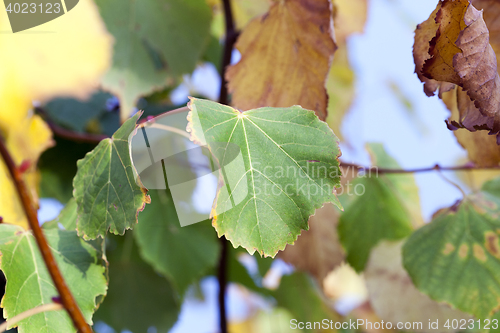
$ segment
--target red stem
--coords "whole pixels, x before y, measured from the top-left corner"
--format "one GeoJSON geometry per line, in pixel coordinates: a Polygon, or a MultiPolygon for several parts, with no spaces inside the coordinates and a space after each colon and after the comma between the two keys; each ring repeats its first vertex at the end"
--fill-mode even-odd
{"type": "Polygon", "coordinates": [[[33,204],[28,190],[22,178],[22,174],[16,166],[1,137],[0,138],[0,154],[6,165],[12,178],[34,236],[38,245],[44,261],[59,294],[63,305],[78,331],[82,333],[92,333],[92,330],[86,321],[64,279],[58,267],[38,221],[37,212],[33,204]]]}

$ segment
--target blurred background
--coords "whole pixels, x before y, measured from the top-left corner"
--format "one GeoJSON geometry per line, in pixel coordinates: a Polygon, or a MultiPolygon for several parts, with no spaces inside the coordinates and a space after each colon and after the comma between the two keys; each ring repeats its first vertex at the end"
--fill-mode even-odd
{"type": "MultiPolygon", "coordinates": [[[[351,71],[347,68],[342,89],[333,99],[338,104],[337,117],[328,121],[335,123],[335,131],[341,138],[342,161],[369,166],[371,162],[365,147],[367,143],[382,143],[388,153],[404,168],[430,167],[436,164],[443,166],[461,165],[467,161],[467,155],[443,121],[449,117],[449,112],[438,97],[428,98],[423,92],[422,84],[414,73],[412,50],[414,31],[417,24],[427,19],[436,6],[438,0],[367,0],[366,22],[363,31],[348,36],[345,44],[341,44],[336,56],[347,53],[351,71]]],[[[212,35],[209,49],[192,74],[183,76],[168,88],[140,99],[132,111],[145,110],[144,118],[185,105],[191,95],[217,100],[220,87],[219,72],[223,26],[222,16],[218,7],[212,26],[212,35]]],[[[99,90],[87,101],[65,98],[52,99],[42,105],[34,103],[61,127],[79,131],[110,135],[118,128],[120,101],[115,95],[99,90]],[[74,118],[74,113],[87,114],[83,119],[74,118]]],[[[289,320],[294,317],[287,309],[277,306],[276,300],[253,292],[239,284],[231,283],[228,289],[228,313],[231,333],[279,333],[300,331],[290,329],[289,320]]],[[[72,178],[77,167],[60,167],[84,156],[94,145],[90,143],[74,143],[56,135],[56,145],[43,153],[40,158],[41,185],[39,219],[42,223],[56,218],[73,189],[59,179],[72,178]]],[[[189,287],[180,307],[178,320],[169,332],[176,333],[212,333],[218,331],[217,278],[212,275],[189,287]]],[[[377,319],[367,304],[368,295],[363,278],[344,265],[327,276],[324,284],[326,303],[342,315],[377,319]]],[[[461,192],[436,171],[415,174],[420,196],[420,205],[423,218],[427,223],[437,210],[449,206],[462,197],[461,192]]],[[[296,269],[278,258],[273,261],[255,258],[238,250],[237,259],[253,278],[266,287],[277,288],[296,269]]],[[[236,10],[250,8],[249,13],[261,14],[267,11],[267,1],[237,0],[236,10]]],[[[446,172],[445,176],[465,189],[469,189],[471,181],[462,174],[446,172]]],[[[99,310],[94,328],[97,333],[118,332],[107,322],[99,319],[99,310]]],[[[236,49],[232,55],[232,64],[239,62],[240,55],[236,49]]],[[[136,307],[155,306],[146,299],[136,307]]],[[[147,333],[164,332],[151,325],[147,333]]]]}

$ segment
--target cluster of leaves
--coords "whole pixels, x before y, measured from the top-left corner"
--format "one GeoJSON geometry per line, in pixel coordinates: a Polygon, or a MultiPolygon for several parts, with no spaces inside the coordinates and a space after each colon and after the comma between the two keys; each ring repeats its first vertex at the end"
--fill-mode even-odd
{"type": "MultiPolygon", "coordinates": [[[[243,28],[236,44],[242,59],[225,71],[233,107],[195,98],[191,99],[188,131],[193,142],[207,146],[222,166],[226,152],[220,153],[220,143],[238,145],[244,163],[227,174],[221,183],[237,185],[230,190],[220,187],[211,213],[212,220],[181,227],[170,191],[146,188],[137,177],[128,140],[134,135],[140,118],[174,108],[168,97],[171,90],[203,60],[220,65],[221,4],[200,0],[150,0],[132,3],[100,0],[81,2],[72,22],[65,15],[43,27],[75,34],[21,39],[0,39],[3,51],[0,61],[17,65],[0,68],[0,129],[17,165],[29,165],[23,174],[36,203],[39,194],[68,202],[57,219],[44,224],[44,231],[65,279],[89,324],[99,319],[117,330],[146,331],[151,325],[164,332],[175,323],[188,287],[214,271],[220,251],[217,236],[225,236],[235,248],[229,251],[229,280],[273,300],[291,316],[304,321],[341,320],[321,293],[332,293],[327,282],[329,274],[345,262],[364,275],[373,312],[386,321],[426,321],[435,319],[492,318],[500,305],[500,281],[496,276],[500,263],[499,217],[500,179],[490,181],[452,207],[439,211],[427,225],[421,219],[417,185],[412,175],[380,174],[375,169],[364,172],[339,166],[339,126],[353,96],[354,75],[348,64],[346,41],[348,36],[363,29],[366,11],[365,0],[293,0],[249,3],[233,0],[238,28],[243,28]],[[275,256],[294,265],[298,272],[283,277],[277,289],[264,288],[262,282],[275,256]],[[61,127],[74,133],[114,135],[95,144],[81,144],[62,138],[52,139],[52,132],[42,116],[55,128],[61,127]],[[249,253],[257,260],[258,272],[251,275],[239,260],[249,253]],[[43,101],[38,113],[29,112],[31,100],[43,101]],[[87,101],[72,99],[93,93],[87,101]],[[97,82],[107,92],[94,90],[97,82]],[[286,174],[267,170],[286,169],[286,174]],[[147,112],[133,113],[138,106],[147,112]]],[[[444,0],[416,31],[414,51],[416,70],[430,96],[439,88],[439,94],[453,112],[450,127],[463,127],[456,134],[475,162],[498,165],[496,139],[486,154],[481,148],[494,137],[481,136],[485,129],[496,135],[499,131],[497,69],[494,14],[482,16],[476,8],[498,9],[495,1],[444,0]]],[[[4,162],[0,161],[1,214],[0,235],[1,267],[8,281],[2,305],[6,319],[50,301],[57,294],[33,238],[4,162]]],[[[75,331],[65,311],[38,314],[19,322],[19,332],[39,332],[41,326],[58,333],[75,331]]],[[[374,167],[400,168],[378,143],[367,145],[374,167]]],[[[9,23],[0,15],[0,28],[9,23]]]]}

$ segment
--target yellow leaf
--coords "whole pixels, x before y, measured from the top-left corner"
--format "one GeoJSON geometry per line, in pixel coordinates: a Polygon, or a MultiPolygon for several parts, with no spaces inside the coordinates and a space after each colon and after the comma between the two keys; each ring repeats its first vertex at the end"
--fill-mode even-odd
{"type": "MultiPolygon", "coordinates": [[[[4,64],[0,69],[0,90],[8,89],[24,96],[29,100],[33,99],[42,100],[61,95],[84,97],[99,85],[100,79],[110,64],[112,48],[112,38],[107,32],[94,3],[90,0],[81,0],[73,10],[52,21],[26,31],[14,34],[6,33],[0,34],[0,63],[4,64]],[[15,86],[10,86],[10,80],[15,75],[16,81],[15,86]]],[[[0,31],[11,31],[6,11],[0,9],[0,31]]],[[[26,114],[27,110],[10,110],[10,112],[22,112],[26,114]]]]}
{"type": "Polygon", "coordinates": [[[232,102],[235,107],[244,110],[267,106],[280,107],[288,107],[294,105],[300,105],[304,108],[314,110],[320,119],[326,119],[327,97],[325,86],[325,81],[329,71],[329,66],[336,48],[333,38],[332,23],[330,4],[329,0],[287,0],[272,3],[268,13],[251,21],[243,31],[236,45],[242,56],[240,62],[228,69],[227,75],[229,91],[233,93],[232,102]]]}
{"type": "MultiPolygon", "coordinates": [[[[0,63],[4,64],[0,68],[0,132],[6,141],[6,145],[18,167],[24,162],[30,167],[22,174],[29,189],[34,204],[37,205],[37,185],[39,178],[36,164],[41,153],[53,144],[51,131],[42,119],[30,111],[33,101],[43,101],[56,96],[69,95],[83,98],[98,86],[102,74],[107,70],[111,57],[112,38],[106,31],[95,5],[91,0],[81,0],[73,10],[54,20],[37,27],[16,34],[6,33],[0,34],[0,63]]],[[[0,192],[2,196],[0,203],[0,214],[4,222],[19,225],[28,229],[28,224],[11,178],[4,161],[0,160],[0,192]]],[[[0,31],[6,32],[10,31],[9,21],[5,10],[0,10],[0,31]]]]}
{"type": "Polygon", "coordinates": [[[351,68],[349,61],[346,40],[351,34],[363,32],[364,27],[367,15],[367,0],[334,0],[334,21],[335,37],[338,47],[334,56],[326,82],[326,87],[328,95],[328,103],[327,110],[328,114],[326,121],[340,140],[343,139],[340,129],[343,118],[349,109],[355,96],[355,74],[351,68]]]}
{"type": "Polygon", "coordinates": [[[337,43],[340,44],[345,43],[347,37],[352,34],[357,33],[361,33],[363,32],[367,16],[367,0],[333,0],[334,8],[334,19],[335,35],[337,43]]]}

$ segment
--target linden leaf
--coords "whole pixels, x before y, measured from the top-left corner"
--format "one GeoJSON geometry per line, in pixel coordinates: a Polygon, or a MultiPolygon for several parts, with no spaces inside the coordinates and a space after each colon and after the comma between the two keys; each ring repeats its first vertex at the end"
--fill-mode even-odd
{"type": "Polygon", "coordinates": [[[138,246],[134,241],[134,237],[129,230],[125,236],[107,236],[106,243],[110,245],[106,250],[106,256],[109,262],[109,288],[106,296],[95,315],[95,321],[103,321],[114,329],[114,333],[124,331],[138,333],[153,331],[152,327],[159,332],[168,332],[177,320],[180,308],[180,298],[171,284],[159,274],[149,265],[140,258],[138,246]]]}
{"type": "Polygon", "coordinates": [[[403,262],[416,287],[422,292],[439,302],[446,302],[459,309],[480,318],[486,318],[495,313],[500,305],[500,279],[497,273],[500,269],[500,249],[498,232],[500,225],[498,210],[500,203],[500,178],[484,184],[482,191],[466,198],[461,202],[444,211],[439,211],[431,223],[426,225],[412,234],[404,246],[403,251],[403,262]]]}
{"type": "Polygon", "coordinates": [[[216,265],[220,250],[215,234],[209,224],[201,223],[181,227],[173,201],[169,191],[155,190],[149,190],[152,202],[147,209],[139,214],[139,222],[134,232],[141,255],[151,266],[168,278],[177,289],[182,296],[188,286],[216,265]],[[167,253],[177,253],[174,255],[164,255],[167,253]]]}
{"type": "Polygon", "coordinates": [[[144,0],[139,2],[118,0],[95,0],[108,29],[115,38],[113,65],[104,77],[103,82],[104,87],[117,95],[120,99],[122,121],[127,120],[139,97],[159,89],[169,84],[173,84],[176,76],[192,72],[208,41],[210,30],[211,12],[209,7],[204,0],[144,0]]]}
{"type": "Polygon", "coordinates": [[[336,46],[333,39],[331,7],[329,0],[286,0],[272,3],[268,13],[251,21],[246,27],[239,38],[236,47],[242,55],[240,62],[228,68],[226,77],[228,81],[228,88],[232,94],[232,104],[237,108],[244,110],[267,106],[282,107],[288,107],[294,105],[300,105],[304,108],[314,110],[320,119],[325,120],[327,113],[327,96],[325,86],[325,82],[336,46]]]}
{"type": "Polygon", "coordinates": [[[302,233],[293,245],[288,245],[283,252],[278,255],[279,259],[283,260],[294,265],[299,270],[306,271],[310,273],[321,283],[328,273],[344,261],[345,253],[339,240],[337,232],[337,226],[340,213],[332,204],[326,204],[317,210],[314,215],[309,218],[309,230],[302,233]]]}
{"type": "MultiPolygon", "coordinates": [[[[398,240],[407,236],[412,232],[413,227],[421,224],[420,209],[418,202],[418,193],[413,176],[409,175],[399,175],[379,174],[375,171],[366,174],[353,181],[350,187],[352,193],[342,196],[347,202],[342,201],[345,207],[345,212],[341,215],[338,230],[341,242],[347,253],[347,262],[358,272],[363,270],[368,260],[371,249],[379,242],[384,239],[389,240],[398,240]]],[[[388,155],[380,144],[371,144],[369,148],[372,156],[372,164],[378,166],[398,168],[397,162],[388,155]]]]}
{"type": "MultiPolygon", "coordinates": [[[[364,275],[371,305],[378,316],[385,321],[393,323],[393,327],[397,327],[397,322],[423,322],[422,326],[413,328],[411,332],[429,332],[428,321],[434,322],[438,319],[440,324],[450,320],[471,319],[469,315],[451,308],[446,304],[440,304],[420,292],[413,284],[408,274],[403,268],[401,251],[404,241],[393,242],[383,241],[372,250],[364,275]]],[[[436,333],[443,332],[457,331],[457,329],[447,329],[439,324],[439,330],[431,330],[436,333]]]]}
{"type": "Polygon", "coordinates": [[[339,163],[337,159],[340,153],[336,137],[326,123],[319,120],[313,112],[297,106],[286,108],[261,108],[242,113],[230,107],[213,102],[193,98],[189,104],[190,110],[188,132],[191,132],[191,140],[201,145],[207,145],[215,158],[224,167],[221,173],[220,186],[212,213],[214,226],[220,236],[225,235],[235,247],[242,246],[252,254],[256,250],[263,256],[273,256],[286,245],[294,242],[302,229],[308,229],[308,219],[324,202],[331,202],[340,208],[340,204],[334,192],[340,181],[339,163]],[[226,166],[226,158],[233,158],[232,162],[226,166]]]}
{"type": "MultiPolygon", "coordinates": [[[[9,319],[36,306],[52,303],[52,298],[58,295],[31,231],[26,231],[18,226],[0,224],[0,250],[2,255],[1,268],[7,279],[6,291],[2,303],[5,318],[9,319]]],[[[87,322],[92,325],[92,315],[97,307],[97,297],[106,294],[107,284],[101,252],[96,244],[86,242],[79,238],[75,231],[60,230],[56,228],[49,229],[45,228],[44,233],[60,270],[87,322]]],[[[31,316],[18,323],[20,333],[38,332],[43,328],[49,327],[55,332],[76,332],[71,319],[64,310],[41,313],[31,316]]]]}
{"type": "Polygon", "coordinates": [[[340,321],[340,316],[328,306],[322,297],[317,287],[312,280],[307,274],[297,272],[293,274],[283,276],[280,282],[279,288],[272,293],[279,307],[287,309],[293,316],[293,318],[302,318],[298,321],[304,321],[304,331],[315,332],[325,332],[324,327],[319,328],[316,324],[313,328],[314,322],[321,322],[326,319],[329,323],[331,319],[333,322],[340,321]]]}
{"type": "Polygon", "coordinates": [[[112,233],[123,235],[126,229],[131,229],[137,222],[137,215],[149,201],[145,188],[135,182],[135,178],[129,150],[128,140],[129,136],[135,128],[136,122],[142,113],[137,113],[136,115],[124,123],[111,138],[102,140],[97,147],[86,155],[84,159],[77,161],[78,171],[73,181],[74,191],[74,197],[78,206],[78,217],[77,226],[78,234],[87,239],[94,239],[99,236],[104,237],[109,228],[112,233]]]}

